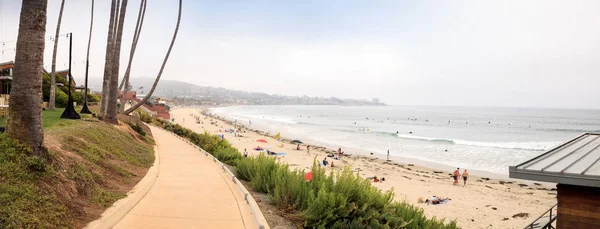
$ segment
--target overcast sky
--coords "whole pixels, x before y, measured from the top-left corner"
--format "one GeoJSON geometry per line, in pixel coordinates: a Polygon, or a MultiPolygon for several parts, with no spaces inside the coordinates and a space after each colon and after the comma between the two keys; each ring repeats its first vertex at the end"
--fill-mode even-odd
{"type": "MultiPolygon", "coordinates": [[[[438,105],[585,108],[600,109],[600,1],[476,1],[397,1],[311,0],[297,1],[185,0],[180,33],[162,78],[183,81],[200,85],[280,94],[369,99],[375,97],[388,104],[411,105],[438,105]]],[[[148,2],[147,13],[131,75],[150,77],[156,76],[171,38],[176,20],[178,0],[153,0],[148,2]]],[[[79,85],[83,83],[85,52],[88,33],[90,0],[66,0],[61,33],[74,32],[74,74],[79,85]]],[[[90,76],[99,82],[103,70],[110,0],[96,0],[90,76]]],[[[0,0],[2,7],[0,40],[5,41],[1,61],[13,60],[20,7],[20,0],[0,0]]],[[[140,0],[129,0],[121,60],[121,76],[125,69],[140,0]]],[[[55,34],[60,0],[49,0],[47,36],[55,34]]],[[[68,48],[67,38],[61,37],[58,68],[66,68],[68,48]]],[[[51,66],[52,43],[47,40],[45,67],[51,66]]]]}

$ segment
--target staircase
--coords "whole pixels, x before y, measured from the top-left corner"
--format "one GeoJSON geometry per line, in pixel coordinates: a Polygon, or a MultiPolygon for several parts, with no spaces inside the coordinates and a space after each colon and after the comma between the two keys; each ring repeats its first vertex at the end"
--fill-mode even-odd
{"type": "Polygon", "coordinates": [[[552,225],[554,221],[556,221],[557,216],[556,211],[557,205],[554,205],[547,211],[541,216],[539,217],[524,229],[555,229],[554,225],[553,227],[552,225]]]}

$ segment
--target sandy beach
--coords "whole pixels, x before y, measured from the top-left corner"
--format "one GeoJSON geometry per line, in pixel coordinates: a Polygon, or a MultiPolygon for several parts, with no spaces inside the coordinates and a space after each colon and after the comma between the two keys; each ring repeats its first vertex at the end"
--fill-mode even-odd
{"type": "MultiPolygon", "coordinates": [[[[543,185],[527,183],[519,180],[490,178],[471,175],[467,185],[463,187],[461,179],[459,186],[454,186],[450,176],[453,171],[443,168],[428,168],[418,164],[411,164],[401,161],[387,161],[383,158],[371,155],[356,154],[336,160],[328,157],[327,160],[334,163],[334,167],[327,168],[336,171],[348,166],[354,171],[359,172],[362,177],[385,177],[385,182],[371,184],[383,190],[394,189],[396,201],[405,201],[423,208],[426,214],[431,217],[444,218],[448,220],[457,220],[458,225],[463,228],[523,228],[546,211],[556,203],[556,190],[543,185]],[[451,198],[449,202],[439,205],[429,205],[419,202],[420,198],[425,199],[434,196],[451,198]]],[[[286,152],[285,156],[278,156],[278,160],[289,164],[291,168],[307,170],[311,167],[315,158],[319,161],[323,160],[333,149],[317,146],[311,146],[310,156],[306,153],[306,145],[302,145],[301,150],[297,152],[295,144],[288,143],[293,136],[284,136],[279,140],[263,135],[258,131],[252,131],[242,128],[241,137],[222,131],[235,128],[226,122],[209,117],[203,117],[198,108],[175,108],[170,112],[176,123],[198,132],[206,132],[222,135],[242,153],[246,148],[250,156],[260,153],[252,149],[258,146],[277,152],[286,152]],[[198,124],[191,115],[202,116],[198,124]],[[256,143],[257,139],[265,139],[268,143],[256,143]]]]}

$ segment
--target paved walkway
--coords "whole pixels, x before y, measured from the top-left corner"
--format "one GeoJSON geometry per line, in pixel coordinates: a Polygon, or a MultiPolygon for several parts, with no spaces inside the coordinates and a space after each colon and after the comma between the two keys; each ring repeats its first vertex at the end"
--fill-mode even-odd
{"type": "Polygon", "coordinates": [[[160,159],[159,175],[154,185],[147,194],[114,228],[118,229],[133,228],[248,228],[254,229],[258,227],[242,194],[223,170],[210,159],[192,146],[164,130],[150,126],[157,145],[160,159]]]}

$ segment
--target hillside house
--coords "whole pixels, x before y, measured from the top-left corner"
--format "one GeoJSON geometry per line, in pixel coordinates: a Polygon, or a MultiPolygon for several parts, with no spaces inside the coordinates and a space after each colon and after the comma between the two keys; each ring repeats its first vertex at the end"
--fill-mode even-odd
{"type": "Polygon", "coordinates": [[[12,61],[8,62],[0,63],[0,95],[6,94],[10,94],[11,86],[12,81],[13,77],[14,62],[12,61]]]}

